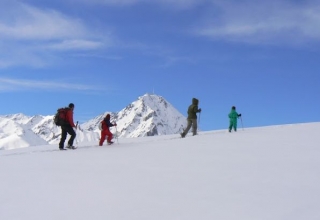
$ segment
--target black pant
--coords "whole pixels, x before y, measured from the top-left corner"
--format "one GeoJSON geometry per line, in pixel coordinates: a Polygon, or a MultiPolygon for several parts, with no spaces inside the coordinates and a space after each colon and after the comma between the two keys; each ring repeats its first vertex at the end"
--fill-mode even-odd
{"type": "Polygon", "coordinates": [[[60,142],[59,144],[59,148],[64,148],[64,143],[66,139],[67,135],[67,134],[71,135],[71,136],[68,142],[68,145],[73,146],[73,142],[76,136],[76,134],[72,127],[69,125],[65,126],[61,126],[61,131],[62,129],[60,142]]]}

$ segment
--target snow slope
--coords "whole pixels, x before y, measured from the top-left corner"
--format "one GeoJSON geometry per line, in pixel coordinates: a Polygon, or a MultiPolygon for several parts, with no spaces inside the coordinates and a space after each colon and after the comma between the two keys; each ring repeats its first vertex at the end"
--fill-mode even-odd
{"type": "Polygon", "coordinates": [[[119,138],[119,144],[108,146],[98,147],[96,142],[79,143],[78,150],[58,151],[56,145],[45,145],[7,151],[0,151],[0,219],[11,220],[44,220],[69,219],[86,220],[90,219],[101,220],[109,219],[122,220],[193,220],[197,219],[206,220],[320,220],[320,177],[319,173],[320,159],[320,123],[300,124],[241,129],[236,134],[223,131],[200,132],[197,136],[188,136],[182,139],[175,135],[134,138],[119,138]]]}

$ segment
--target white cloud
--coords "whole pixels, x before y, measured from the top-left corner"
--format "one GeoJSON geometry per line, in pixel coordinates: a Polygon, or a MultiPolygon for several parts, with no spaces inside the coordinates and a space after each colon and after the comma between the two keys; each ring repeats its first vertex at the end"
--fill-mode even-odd
{"type": "Polygon", "coordinates": [[[11,78],[0,78],[0,91],[18,91],[31,89],[44,90],[59,90],[59,91],[63,90],[84,91],[100,91],[105,89],[95,86],[80,84],[79,84],[60,82],[45,81],[35,80],[17,79],[11,78]]]}
{"type": "Polygon", "coordinates": [[[158,0],[158,3],[166,5],[172,7],[184,9],[192,8],[193,7],[203,3],[206,0],[158,0]]]}
{"type": "Polygon", "coordinates": [[[13,64],[9,61],[4,60],[0,60],[0,68],[6,68],[12,65],[13,64]]]}
{"type": "Polygon", "coordinates": [[[21,40],[48,40],[65,38],[84,37],[88,37],[89,32],[83,24],[79,20],[68,17],[56,11],[52,10],[42,10],[28,5],[22,4],[18,4],[14,10],[6,16],[13,16],[14,20],[8,19],[5,21],[0,21],[0,34],[1,38],[13,38],[21,40]]]}
{"type": "Polygon", "coordinates": [[[89,0],[88,2],[101,4],[118,5],[130,5],[138,3],[144,1],[142,0],[95,0],[91,1],[89,0]]]}
{"type": "Polygon", "coordinates": [[[241,3],[232,3],[220,2],[214,6],[220,8],[219,16],[215,15],[207,15],[205,21],[201,24],[200,28],[196,28],[195,32],[199,35],[205,36],[214,39],[220,39],[232,41],[237,41],[251,43],[269,43],[273,44],[284,43],[303,43],[312,40],[320,41],[320,3],[315,3],[301,4],[282,1],[241,1],[241,3]]]}
{"type": "Polygon", "coordinates": [[[79,50],[79,49],[83,50],[87,50],[96,49],[100,48],[104,46],[102,42],[99,42],[87,40],[67,40],[57,43],[48,45],[47,48],[55,50],[72,50],[74,49],[79,50]]]}
{"type": "Polygon", "coordinates": [[[206,0],[70,0],[68,1],[78,2],[80,1],[89,4],[101,4],[115,6],[129,6],[139,4],[149,4],[160,5],[176,9],[186,9],[202,3],[208,1],[206,0]]]}
{"type": "Polygon", "coordinates": [[[26,65],[36,67],[42,67],[51,63],[44,57],[55,57],[54,52],[64,52],[70,50],[97,50],[110,45],[112,41],[109,33],[98,33],[90,28],[83,22],[79,19],[75,19],[65,15],[57,11],[49,9],[42,9],[21,3],[15,2],[0,10],[0,49],[2,53],[0,55],[0,68],[5,68],[17,65],[26,65]]]}
{"type": "Polygon", "coordinates": [[[37,50],[37,46],[31,43],[27,45],[19,42],[6,41],[2,40],[0,43],[0,68],[8,68],[14,66],[26,65],[38,68],[45,66],[49,63],[48,59],[48,56],[46,52],[40,52],[37,50]]]}

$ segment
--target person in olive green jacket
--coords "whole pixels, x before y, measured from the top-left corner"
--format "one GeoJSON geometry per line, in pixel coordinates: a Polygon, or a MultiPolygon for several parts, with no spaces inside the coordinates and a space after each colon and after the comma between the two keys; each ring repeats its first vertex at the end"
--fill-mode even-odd
{"type": "Polygon", "coordinates": [[[229,132],[231,132],[232,128],[233,128],[236,133],[237,129],[237,120],[241,115],[242,114],[238,114],[236,111],[236,107],[234,106],[233,105],[231,111],[228,116],[230,120],[229,128],[229,132]]]}
{"type": "Polygon", "coordinates": [[[181,133],[181,137],[184,138],[189,131],[192,125],[193,131],[193,135],[196,135],[197,133],[197,113],[200,112],[201,112],[201,107],[200,109],[198,108],[199,100],[195,98],[192,99],[192,103],[188,108],[187,114],[188,113],[187,123],[188,121],[186,129],[181,133]]]}

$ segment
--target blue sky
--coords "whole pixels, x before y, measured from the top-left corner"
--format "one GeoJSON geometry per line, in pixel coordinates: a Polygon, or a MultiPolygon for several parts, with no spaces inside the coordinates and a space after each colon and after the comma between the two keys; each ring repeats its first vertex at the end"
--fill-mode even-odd
{"type": "Polygon", "coordinates": [[[225,129],[228,125],[228,114],[232,105],[237,106],[238,112],[243,114],[243,125],[247,127],[294,123],[313,122],[320,120],[320,2],[315,0],[306,1],[262,0],[152,0],[57,0],[53,1],[33,0],[16,1],[12,0],[0,0],[0,91],[1,103],[0,114],[23,113],[27,115],[53,115],[58,107],[66,106],[71,102],[76,103],[75,119],[83,122],[107,111],[117,112],[146,93],[154,93],[165,98],[184,115],[193,97],[199,98],[202,110],[200,125],[201,130],[225,129]]]}

